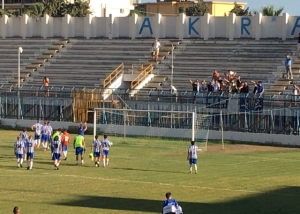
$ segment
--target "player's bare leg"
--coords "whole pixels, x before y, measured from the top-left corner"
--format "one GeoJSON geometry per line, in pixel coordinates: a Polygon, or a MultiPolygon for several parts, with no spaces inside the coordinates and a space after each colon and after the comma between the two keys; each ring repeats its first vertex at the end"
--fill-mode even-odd
{"type": "Polygon", "coordinates": [[[84,165],[84,159],[82,154],[81,157],[81,165],[84,165]]]}

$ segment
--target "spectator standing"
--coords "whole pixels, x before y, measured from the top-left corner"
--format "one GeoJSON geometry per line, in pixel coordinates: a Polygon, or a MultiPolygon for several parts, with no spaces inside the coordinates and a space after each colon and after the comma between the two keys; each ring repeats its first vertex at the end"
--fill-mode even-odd
{"type": "Polygon", "coordinates": [[[207,88],[208,92],[213,92],[213,87],[211,82],[208,82],[207,84],[207,88]]]}
{"type": "Polygon", "coordinates": [[[293,84],[293,86],[292,91],[294,96],[297,96],[299,94],[300,90],[300,88],[295,84],[293,84]]]}
{"type": "Polygon", "coordinates": [[[218,81],[214,81],[212,85],[213,89],[213,92],[218,92],[220,89],[220,83],[218,81]]]}
{"type": "Polygon", "coordinates": [[[199,91],[200,85],[199,80],[197,79],[193,82],[190,78],[189,80],[192,85],[193,95],[194,100],[193,98],[193,100],[194,104],[196,101],[196,97],[199,91]]]}
{"type": "Polygon", "coordinates": [[[207,84],[205,80],[204,79],[201,83],[201,91],[207,91],[207,84]]]}
{"type": "Polygon", "coordinates": [[[251,82],[252,82],[254,86],[253,93],[254,94],[256,94],[257,90],[257,83],[256,82],[252,80],[251,82]]]}
{"type": "Polygon", "coordinates": [[[237,88],[241,88],[242,86],[241,76],[238,76],[236,79],[236,84],[237,88]]]}
{"type": "Polygon", "coordinates": [[[263,86],[261,81],[259,81],[257,87],[257,89],[256,94],[261,95],[264,93],[264,86],[263,86]]]}
{"type": "Polygon", "coordinates": [[[289,78],[293,79],[292,68],[292,60],[290,56],[288,55],[285,61],[285,65],[287,74],[287,79],[291,79],[289,78]]]}
{"type": "Polygon", "coordinates": [[[170,89],[171,95],[175,96],[175,100],[177,103],[178,97],[178,93],[176,88],[171,84],[169,85],[170,89]]]}
{"type": "Polygon", "coordinates": [[[159,51],[161,46],[160,41],[159,43],[158,39],[156,39],[154,45],[153,45],[155,52],[155,60],[157,61],[159,55],[159,51]]]}
{"type": "Polygon", "coordinates": [[[249,87],[247,82],[243,82],[242,84],[242,88],[240,89],[240,93],[249,93],[249,87]]]}
{"type": "Polygon", "coordinates": [[[150,49],[152,59],[154,60],[155,58],[155,52],[154,43],[152,43],[152,45],[150,49]]]}
{"type": "Polygon", "coordinates": [[[44,77],[43,81],[43,85],[45,89],[45,96],[48,96],[49,98],[49,85],[50,81],[48,77],[44,77]]]}

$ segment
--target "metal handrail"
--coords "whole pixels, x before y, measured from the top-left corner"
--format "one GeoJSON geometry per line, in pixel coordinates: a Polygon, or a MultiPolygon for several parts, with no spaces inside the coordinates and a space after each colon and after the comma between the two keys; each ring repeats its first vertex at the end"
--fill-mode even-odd
{"type": "Polygon", "coordinates": [[[152,73],[153,69],[153,65],[152,64],[148,65],[145,69],[143,69],[140,73],[131,83],[131,89],[133,89],[138,85],[144,80],[145,80],[148,75],[152,73]]]}
{"type": "Polygon", "coordinates": [[[116,79],[118,78],[121,73],[123,73],[124,69],[124,63],[121,63],[118,67],[109,74],[103,81],[103,88],[105,88],[109,85],[116,79]]]}

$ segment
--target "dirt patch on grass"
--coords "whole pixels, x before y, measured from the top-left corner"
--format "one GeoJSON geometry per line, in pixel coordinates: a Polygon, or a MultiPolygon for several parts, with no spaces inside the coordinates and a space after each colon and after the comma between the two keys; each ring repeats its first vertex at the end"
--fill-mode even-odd
{"type": "Polygon", "coordinates": [[[207,148],[209,152],[219,152],[231,154],[234,153],[238,153],[265,152],[274,152],[287,151],[291,151],[300,150],[296,148],[288,148],[280,147],[266,146],[250,145],[238,144],[234,144],[232,145],[225,145],[224,148],[225,148],[224,151],[222,145],[208,145],[208,148],[207,148]]]}

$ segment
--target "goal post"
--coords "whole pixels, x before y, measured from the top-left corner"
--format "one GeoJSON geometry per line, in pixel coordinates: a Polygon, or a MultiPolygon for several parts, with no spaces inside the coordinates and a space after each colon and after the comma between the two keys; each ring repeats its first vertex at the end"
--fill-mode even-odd
{"type": "Polygon", "coordinates": [[[125,138],[126,136],[139,137],[151,137],[177,139],[182,139],[195,140],[195,112],[189,111],[174,111],[152,110],[153,109],[146,110],[130,109],[100,108],[94,108],[94,123],[93,132],[95,136],[99,132],[117,136],[122,136],[125,138]]]}
{"type": "Polygon", "coordinates": [[[191,141],[195,141],[200,148],[204,151],[206,151],[208,142],[210,128],[213,115],[205,114],[198,114],[194,111],[174,111],[154,110],[150,109],[148,110],[130,109],[126,108],[122,109],[108,108],[94,108],[94,135],[101,133],[107,134],[111,136],[116,136],[123,137],[123,141],[126,143],[129,137],[138,138],[136,137],[149,139],[158,138],[174,140],[191,141]]]}

